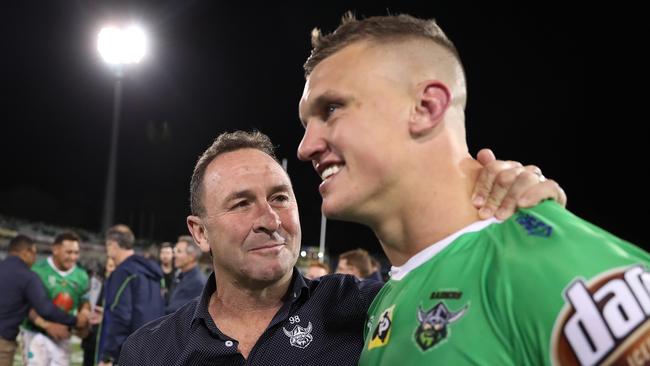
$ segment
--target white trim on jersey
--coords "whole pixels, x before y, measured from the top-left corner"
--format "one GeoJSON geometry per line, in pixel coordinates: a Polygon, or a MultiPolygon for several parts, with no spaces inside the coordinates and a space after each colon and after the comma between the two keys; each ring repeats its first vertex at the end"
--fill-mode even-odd
{"type": "Polygon", "coordinates": [[[392,280],[398,281],[404,278],[407,274],[432,258],[452,243],[458,237],[466,233],[479,231],[494,223],[501,223],[502,221],[493,217],[485,220],[475,222],[456,232],[427,247],[416,254],[401,266],[392,266],[390,272],[389,271],[391,281],[392,280]]]}
{"type": "Polygon", "coordinates": [[[50,256],[47,258],[47,262],[51,267],[54,270],[60,275],[63,277],[65,277],[72,273],[76,268],[77,267],[76,265],[66,271],[62,271],[54,264],[52,256],[50,256]]]}

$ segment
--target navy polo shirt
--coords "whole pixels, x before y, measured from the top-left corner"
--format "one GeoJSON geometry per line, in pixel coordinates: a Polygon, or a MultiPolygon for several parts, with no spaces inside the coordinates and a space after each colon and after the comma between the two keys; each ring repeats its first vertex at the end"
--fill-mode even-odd
{"type": "Polygon", "coordinates": [[[200,298],[194,299],[174,313],[148,323],[131,335],[123,345],[120,357],[120,366],[139,365],[357,365],[363,345],[363,330],[367,309],[383,284],[372,281],[359,281],[351,275],[328,275],[312,281],[305,279],[294,267],[292,282],[284,299],[284,303],[252,349],[247,360],[237,351],[237,341],[222,333],[216,326],[208,312],[209,299],[216,289],[214,273],[210,276],[200,298]]]}

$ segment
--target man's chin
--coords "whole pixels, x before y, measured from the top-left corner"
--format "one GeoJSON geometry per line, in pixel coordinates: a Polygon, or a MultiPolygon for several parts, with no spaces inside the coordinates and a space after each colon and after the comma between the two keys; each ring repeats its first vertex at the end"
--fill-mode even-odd
{"type": "Polygon", "coordinates": [[[355,222],[359,222],[355,217],[354,210],[352,210],[352,206],[349,201],[343,204],[330,198],[322,200],[321,210],[325,217],[332,220],[344,221],[355,222]]]}

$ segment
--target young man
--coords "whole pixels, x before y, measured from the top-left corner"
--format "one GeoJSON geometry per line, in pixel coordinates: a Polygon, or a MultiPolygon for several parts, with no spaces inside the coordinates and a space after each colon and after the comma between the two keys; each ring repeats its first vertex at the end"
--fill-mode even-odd
{"type": "MultiPolygon", "coordinates": [[[[466,99],[465,76],[455,48],[435,22],[402,15],[370,18],[358,21],[348,16],[335,32],[325,37],[315,30],[312,41],[315,48],[305,65],[307,79],[299,110],[305,131],[298,153],[301,159],[311,161],[323,180],[319,188],[323,199],[322,210],[328,217],[361,223],[373,229],[393,266],[390,278],[371,306],[360,365],[431,364],[452,365],[475,364],[503,365],[546,364],[647,363],[650,328],[650,286],[647,253],[570,214],[552,201],[521,211],[503,223],[495,219],[480,220],[472,200],[472,188],[481,167],[469,154],[465,139],[464,111],[466,99]]],[[[518,201],[524,206],[530,204],[526,195],[518,201]]]]}
{"type": "Polygon", "coordinates": [[[163,291],[166,306],[169,302],[169,299],[173,285],[174,280],[176,272],[174,265],[174,256],[172,244],[168,242],[163,242],[160,247],[159,254],[160,266],[164,276],[164,287],[163,291]]]}
{"type": "MultiPolygon", "coordinates": [[[[80,252],[80,238],[75,232],[64,232],[56,236],[51,246],[52,255],[47,258],[35,263],[32,269],[40,278],[48,293],[50,299],[58,308],[74,316],[79,312],[88,313],[90,308],[88,301],[89,279],[85,270],[77,266],[80,252]]],[[[43,320],[37,313],[33,313],[25,323],[23,330],[23,355],[26,365],[31,366],[56,364],[65,365],[70,363],[71,349],[70,338],[57,340],[49,337],[46,330],[36,324],[42,324],[43,320]]],[[[79,330],[82,336],[86,335],[88,327],[79,330]]]]}
{"type": "MultiPolygon", "coordinates": [[[[192,215],[187,218],[189,230],[202,251],[211,253],[215,272],[208,280],[201,296],[172,314],[157,320],[140,329],[123,346],[120,365],[187,365],[214,364],[243,365],[357,365],[363,342],[362,334],[367,308],[382,284],[372,281],[359,281],[351,275],[330,275],[311,281],[301,276],[295,266],[300,248],[301,234],[297,203],[289,178],[275,158],[271,141],[263,134],[239,132],[221,134],[197,161],[192,178],[190,191],[192,215]]],[[[519,182],[518,191],[540,188],[530,182],[519,182]]]]}

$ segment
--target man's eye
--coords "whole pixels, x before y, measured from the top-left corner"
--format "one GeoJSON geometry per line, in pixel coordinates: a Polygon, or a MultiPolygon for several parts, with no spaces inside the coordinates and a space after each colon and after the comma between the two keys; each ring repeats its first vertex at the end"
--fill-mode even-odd
{"type": "Polygon", "coordinates": [[[273,200],[277,202],[285,202],[289,201],[289,197],[286,195],[278,195],[274,197],[273,200]]]}
{"type": "Polygon", "coordinates": [[[235,203],[232,207],[233,209],[246,207],[247,206],[249,205],[249,202],[245,200],[244,201],[240,201],[235,203]]]}
{"type": "Polygon", "coordinates": [[[324,120],[326,120],[330,118],[332,114],[336,112],[337,109],[341,108],[341,105],[336,103],[330,103],[325,106],[324,113],[324,120]]]}

